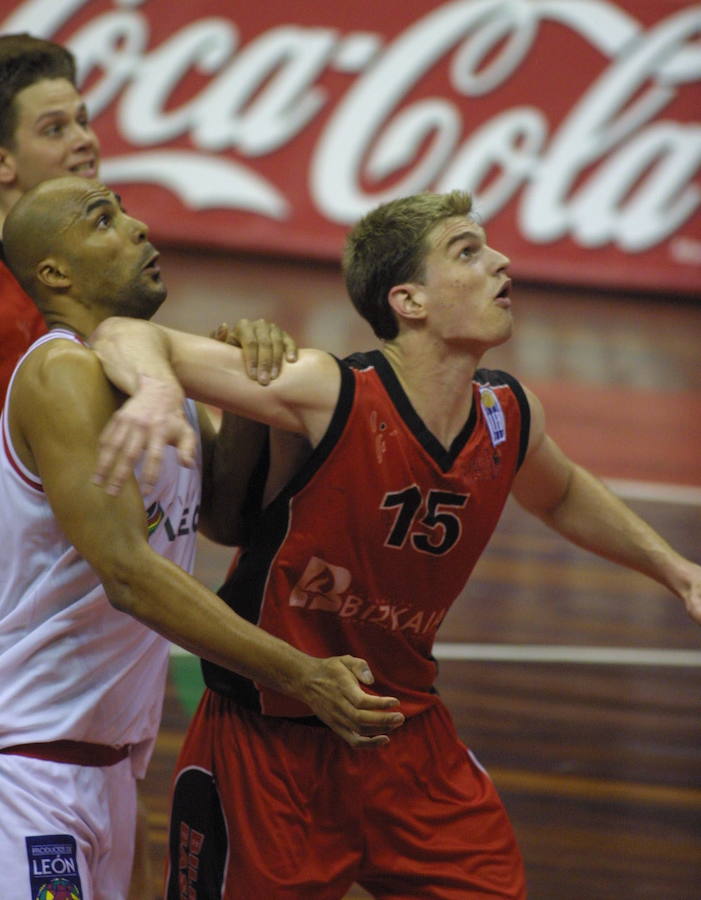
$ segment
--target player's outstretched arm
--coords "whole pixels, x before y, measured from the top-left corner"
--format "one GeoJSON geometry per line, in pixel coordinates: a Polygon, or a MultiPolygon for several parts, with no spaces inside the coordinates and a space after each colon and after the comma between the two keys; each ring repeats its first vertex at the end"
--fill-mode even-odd
{"type": "MultiPolygon", "coordinates": [[[[183,412],[184,393],[169,363],[165,363],[169,343],[157,326],[147,326],[142,337],[137,327],[133,358],[129,354],[132,344],[127,347],[118,340],[114,348],[110,343],[111,334],[119,331],[119,325],[112,330],[106,326],[98,328],[92,337],[97,346],[116,358],[113,370],[115,383],[127,394],[138,393],[138,399],[120,410],[120,416],[109,430],[110,440],[122,448],[124,459],[113,475],[114,484],[108,485],[108,490],[116,491],[129,475],[136,459],[142,459],[142,478],[145,486],[151,487],[157,479],[165,445],[176,446],[181,465],[192,466],[195,457],[196,438],[183,412]],[[138,370],[132,381],[132,367],[138,370]],[[140,352],[145,362],[137,361],[140,352]]],[[[283,362],[296,362],[298,350],[294,339],[276,325],[263,319],[251,320],[241,319],[231,328],[223,323],[213,333],[217,340],[238,348],[237,356],[249,378],[265,386],[279,376],[283,362]]],[[[242,426],[223,432],[236,432],[236,441],[248,440],[248,436],[259,434],[255,430],[242,426]]],[[[96,483],[103,481],[102,472],[97,472],[96,483]]]]}
{"type": "Polygon", "coordinates": [[[403,721],[396,698],[372,696],[361,688],[372,680],[363,661],[346,658],[318,659],[307,655],[236,615],[223,601],[173,563],[155,553],[148,544],[143,500],[135,480],[130,477],[119,496],[111,496],[89,481],[96,463],[98,434],[118,404],[117,395],[105,379],[95,355],[81,347],[62,342],[43,353],[39,349],[26,361],[13,389],[11,413],[13,443],[22,450],[24,464],[41,476],[49,503],[67,538],[97,572],[113,605],[191,652],[306,703],[316,715],[353,746],[382,744],[403,721]]]}
{"type": "Polygon", "coordinates": [[[532,419],[529,447],[525,460],[514,482],[513,493],[523,506],[570,541],[607,559],[640,572],[659,582],[683,600],[689,614],[701,624],[701,567],[682,557],[656,532],[592,474],[569,459],[546,433],[543,409],[538,399],[528,390],[532,419]]]}
{"type": "Polygon", "coordinates": [[[302,434],[315,445],[327,428],[338,396],[340,373],[336,361],[328,354],[312,350],[302,350],[294,366],[288,366],[265,388],[247,376],[241,349],[211,339],[166,329],[153,323],[133,319],[113,318],[103,322],[91,337],[91,343],[103,365],[108,378],[131,398],[119,411],[102,435],[96,480],[115,492],[125,480],[143,450],[155,443],[157,452],[162,452],[163,442],[172,442],[167,425],[180,402],[182,387],[188,396],[281,429],[302,434]]]}

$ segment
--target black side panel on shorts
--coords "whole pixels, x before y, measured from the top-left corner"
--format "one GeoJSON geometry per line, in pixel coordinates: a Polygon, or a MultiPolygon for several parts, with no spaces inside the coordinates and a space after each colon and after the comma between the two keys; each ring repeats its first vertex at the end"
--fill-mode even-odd
{"type": "Polygon", "coordinates": [[[184,897],[200,900],[221,900],[228,850],[228,835],[217,790],[211,773],[192,767],[180,773],[174,789],[169,840],[170,871],[166,891],[166,900],[180,900],[184,897]]]}

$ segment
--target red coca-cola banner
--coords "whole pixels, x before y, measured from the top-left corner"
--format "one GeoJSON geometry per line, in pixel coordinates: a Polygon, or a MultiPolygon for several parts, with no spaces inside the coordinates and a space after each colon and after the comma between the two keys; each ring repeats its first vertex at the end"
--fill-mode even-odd
{"type": "Polygon", "coordinates": [[[24,30],[68,44],[79,58],[81,82],[103,143],[103,179],[118,187],[131,212],[147,220],[159,241],[329,258],[338,256],[346,229],[367,210],[390,197],[426,190],[470,189],[492,245],[509,254],[516,277],[600,286],[701,294],[701,5],[667,0],[467,0],[446,3],[393,0],[367,4],[321,2],[244,4],[225,0],[28,0],[18,3],[3,1],[2,32],[24,30]]]}

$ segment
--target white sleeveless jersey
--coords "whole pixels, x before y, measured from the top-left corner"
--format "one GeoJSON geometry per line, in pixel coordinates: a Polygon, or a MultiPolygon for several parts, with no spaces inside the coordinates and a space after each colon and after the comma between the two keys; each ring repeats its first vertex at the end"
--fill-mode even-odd
{"type": "MultiPolygon", "coordinates": [[[[12,447],[7,418],[13,382],[1,417],[2,443],[0,450],[0,747],[65,739],[116,745],[133,744],[132,760],[136,776],[144,773],[160,721],[169,653],[169,642],[133,618],[112,608],[95,572],[68,541],[52,513],[40,480],[23,466],[12,447]]],[[[192,470],[178,465],[174,448],[167,448],[159,481],[144,500],[152,549],[189,572],[193,569],[201,487],[201,452],[192,470]]],[[[58,339],[79,340],[68,331],[54,331],[35,342],[16,367],[13,379],[28,354],[45,342],[58,339]]],[[[199,430],[194,403],[187,401],[187,413],[192,426],[199,430]]]]}

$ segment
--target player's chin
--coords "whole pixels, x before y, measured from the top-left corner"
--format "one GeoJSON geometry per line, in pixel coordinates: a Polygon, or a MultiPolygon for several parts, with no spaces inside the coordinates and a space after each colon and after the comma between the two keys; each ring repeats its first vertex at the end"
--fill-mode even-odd
{"type": "Polygon", "coordinates": [[[502,320],[494,330],[493,338],[491,342],[491,346],[498,346],[506,342],[511,338],[513,331],[513,321],[510,310],[500,310],[500,317],[502,320]]]}
{"type": "Polygon", "coordinates": [[[138,290],[134,290],[124,302],[120,304],[115,314],[128,317],[144,319],[150,318],[159,308],[167,296],[167,289],[165,283],[161,280],[140,284],[138,290]]]}
{"type": "Polygon", "coordinates": [[[165,283],[160,280],[152,280],[144,292],[144,301],[146,306],[150,306],[157,309],[167,296],[167,289],[165,283]]]}

